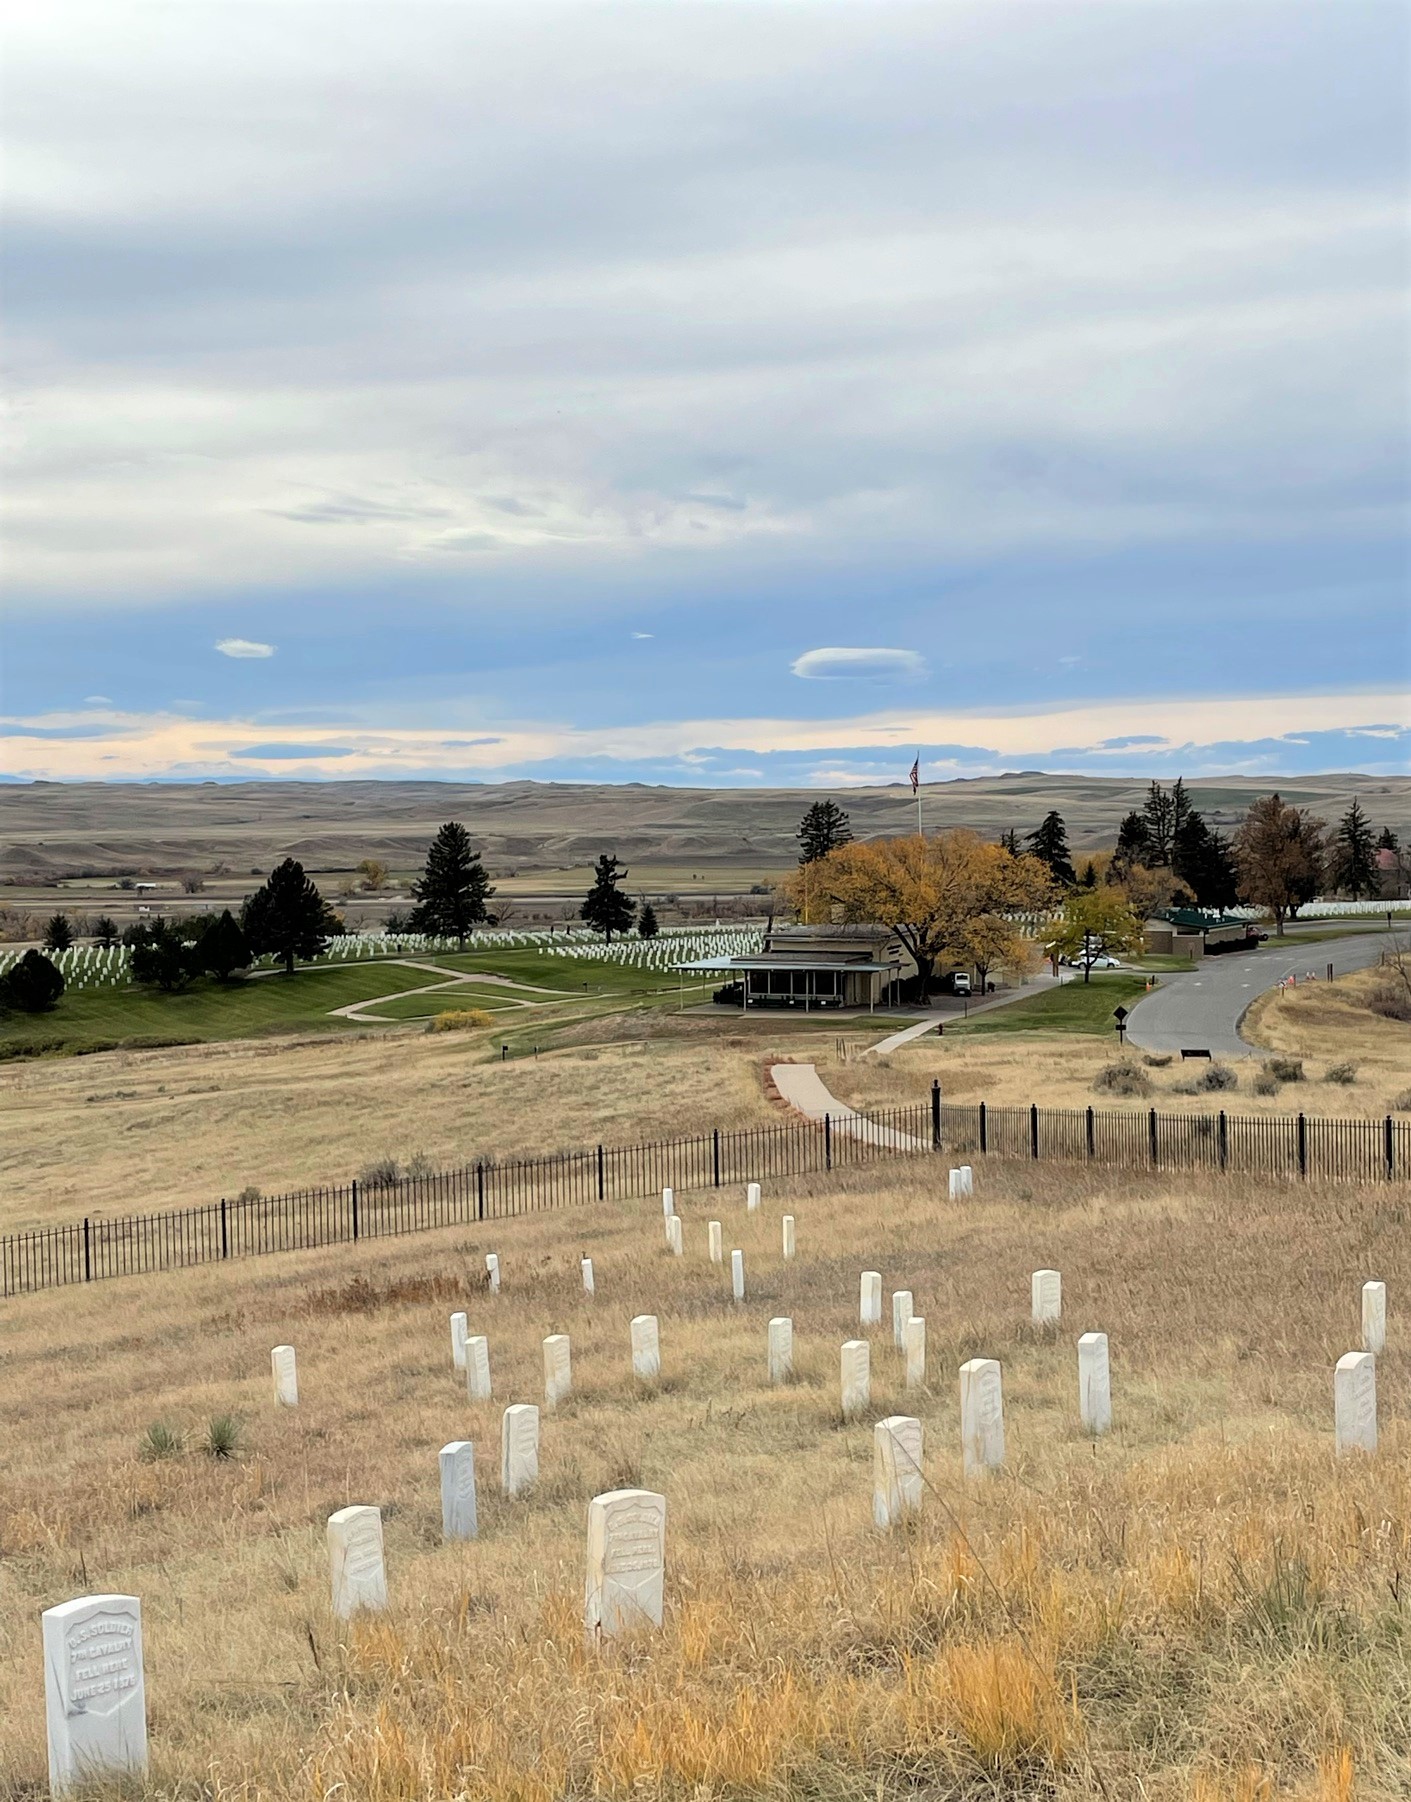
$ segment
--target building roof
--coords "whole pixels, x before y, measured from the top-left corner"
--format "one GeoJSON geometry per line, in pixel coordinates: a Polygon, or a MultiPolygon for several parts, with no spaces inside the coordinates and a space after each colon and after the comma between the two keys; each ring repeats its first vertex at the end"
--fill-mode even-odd
{"type": "Polygon", "coordinates": [[[894,963],[890,964],[854,957],[815,954],[796,956],[759,956],[709,957],[676,964],[671,967],[679,971],[803,971],[887,973],[899,967],[894,963]]]}

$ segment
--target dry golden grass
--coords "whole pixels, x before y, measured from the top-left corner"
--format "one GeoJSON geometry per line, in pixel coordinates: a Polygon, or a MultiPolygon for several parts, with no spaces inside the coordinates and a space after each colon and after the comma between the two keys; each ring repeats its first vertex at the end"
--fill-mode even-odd
{"type": "Polygon", "coordinates": [[[44,1764],[38,1610],[84,1590],[129,1589],[143,1597],[154,1765],[146,1796],[277,1802],[767,1797],[869,1802],[878,1797],[1176,1802],[1374,1802],[1411,1793],[1411,1691],[1405,1592],[1411,1547],[1411,1387],[1401,1300],[1411,1292],[1407,1188],[1336,1191],[987,1163],[963,1213],[939,1199],[940,1159],[772,1186],[754,1219],[737,1192],[683,1196],[687,1258],[666,1255],[655,1201],[36,1297],[8,1307],[4,1348],[7,1427],[0,1498],[0,1798],[40,1794],[44,1764]],[[630,1482],[668,1496],[668,1616],[662,1632],[590,1654],[580,1638],[585,1508],[592,1494],[630,1482]],[[854,1335],[861,1267],[912,1290],[928,1322],[932,1383],[908,1393],[887,1327],[873,1336],[874,1407],[856,1426],[838,1420],[838,1345],[854,1335]],[[1392,1339],[1377,1369],[1383,1442],[1376,1459],[1334,1460],[1331,1441],[1331,1366],[1358,1338],[1358,1285],[1373,1274],[1389,1283],[1392,1339]],[[349,1501],[384,1509],[392,1611],[343,1629],[330,1616],[324,1521],[349,1501]],[[517,1504],[496,1494],[499,1408],[541,1396],[541,1337],[571,1334],[576,1392],[544,1426],[540,1486],[517,1504]],[[883,1537],[870,1526],[871,1421],[898,1410],[924,1418],[928,1496],[912,1529],[883,1537]],[[959,1472],[956,1370],[978,1352],[1003,1360],[1010,1458],[1003,1475],[967,1484],[959,1472]],[[480,1452],[481,1539],[468,1547],[439,1545],[438,1446],[468,1436],[480,1452]],[[1075,1336],[1091,1327],[1111,1335],[1117,1429],[1095,1445],[1077,1427],[1075,1336]],[[191,1433],[227,1408],[245,1418],[245,1456],[141,1462],[139,1436],[156,1419],[191,1433]],[[447,1315],[459,1296],[490,1340],[496,1403],[472,1407],[451,1369],[447,1315]],[[664,1380],[645,1391],[631,1379],[627,1323],[643,1310],[661,1316],[664,1380]],[[704,1251],[710,1214],[747,1253],[749,1300],[738,1309],[704,1251]],[[1028,1272],[1049,1263],[1065,1273],[1062,1332],[1028,1327],[1028,1272]],[[799,1380],[779,1390],[765,1384],[766,1321],[779,1312],[794,1319],[799,1380]],[[280,1414],[270,1401],[269,1346],[286,1339],[299,1349],[302,1406],[280,1414]],[[778,1218],[786,1206],[798,1219],[799,1260],[781,1263],[778,1218]],[[505,1290],[492,1299],[478,1280],[484,1249],[500,1252],[505,1290]],[[577,1259],[594,1256],[598,1296],[582,1297],[577,1259]]]}
{"type": "Polygon", "coordinates": [[[1304,1093],[1317,1096],[1319,1111],[1333,1111],[1323,1101],[1324,1096],[1346,1097],[1345,1111],[1386,1111],[1411,1084],[1411,1023],[1374,1014],[1367,1004],[1375,991],[1389,982],[1385,973],[1372,967],[1329,982],[1320,981],[1260,996],[1247,1015],[1246,1032],[1260,1044],[1305,1060],[1309,1078],[1320,1078],[1329,1065],[1350,1061],[1357,1066],[1358,1083],[1342,1089],[1319,1083],[1304,1093]]]}

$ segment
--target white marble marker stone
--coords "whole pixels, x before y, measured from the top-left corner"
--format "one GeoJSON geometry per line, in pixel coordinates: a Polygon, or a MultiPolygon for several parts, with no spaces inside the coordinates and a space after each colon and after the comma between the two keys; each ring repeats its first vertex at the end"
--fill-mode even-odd
{"type": "Polygon", "coordinates": [[[500,1293],[501,1282],[500,1263],[497,1253],[487,1253],[485,1259],[488,1289],[491,1293],[496,1294],[500,1293]]]}
{"type": "Polygon", "coordinates": [[[877,1423],[874,1429],[874,1491],[873,1502],[874,1524],[882,1530],[898,1525],[904,1516],[920,1511],[923,1493],[923,1435],[921,1421],[915,1417],[891,1416],[877,1423]]]}
{"type": "Polygon", "coordinates": [[[713,1220],[708,1223],[708,1239],[709,1261],[714,1264],[723,1264],[723,1239],[721,1222],[713,1220]]]}
{"type": "Polygon", "coordinates": [[[439,1454],[443,1541],[467,1540],[477,1538],[478,1529],[474,1450],[473,1442],[455,1441],[443,1447],[439,1454]]]}
{"type": "Polygon", "coordinates": [[[674,1203],[674,1190],[670,1187],[665,1187],[662,1192],[662,1207],[664,1219],[669,1219],[675,1214],[674,1203]]]}
{"type": "Polygon", "coordinates": [[[381,1514],[377,1507],[356,1505],[339,1509],[328,1517],[327,1533],[332,1589],[332,1609],[336,1618],[346,1620],[361,1610],[380,1612],[388,1606],[381,1514]]]}
{"type": "Polygon", "coordinates": [[[997,1360],[980,1358],[968,1361],[960,1367],[961,1430],[964,1473],[969,1476],[1000,1468],[1003,1464],[1005,1451],[1001,1367],[997,1360]]]}
{"type": "Polygon", "coordinates": [[[488,1344],[488,1338],[484,1336],[468,1336],[466,1343],[466,1379],[468,1399],[473,1402],[482,1402],[491,1400],[492,1394],[488,1344]]]}
{"type": "Polygon", "coordinates": [[[1386,1284],[1380,1281],[1364,1282],[1361,1293],[1363,1350],[1378,1356],[1384,1352],[1386,1340],[1386,1284]]]}
{"type": "Polygon", "coordinates": [[[910,1389],[924,1386],[926,1379],[926,1327],[924,1317],[913,1315],[906,1324],[904,1336],[905,1365],[905,1386],[910,1389]]]}
{"type": "Polygon", "coordinates": [[[570,1340],[567,1334],[554,1334],[545,1338],[542,1345],[543,1355],[545,1400],[550,1410],[571,1393],[572,1385],[570,1340]]]}
{"type": "Polygon", "coordinates": [[[967,1165],[950,1169],[949,1173],[948,1194],[951,1201],[972,1197],[974,1193],[973,1168],[967,1165]]]}
{"type": "Polygon", "coordinates": [[[41,1615],[50,1790],[56,1798],[67,1795],[78,1785],[97,1779],[146,1774],[147,1738],[140,1599],[125,1594],[100,1594],[77,1598],[45,1610],[41,1615]]]}
{"type": "Polygon", "coordinates": [[[640,1380],[653,1381],[660,1377],[660,1346],[658,1317],[653,1314],[634,1317],[630,1324],[630,1332],[633,1373],[640,1380]]]}
{"type": "Polygon", "coordinates": [[[589,1503],[584,1621],[590,1639],[610,1638],[635,1628],[662,1626],[663,1607],[666,1500],[661,1494],[638,1489],[623,1489],[596,1496],[589,1503]]]}
{"type": "Polygon", "coordinates": [[[683,1227],[681,1218],[677,1215],[673,1215],[666,1223],[666,1234],[667,1246],[670,1252],[678,1258],[684,1255],[683,1227]]]}
{"type": "Polygon", "coordinates": [[[1031,1279],[1031,1314],[1032,1324],[1039,1327],[1057,1324],[1061,1317],[1061,1274],[1056,1270],[1044,1269],[1033,1272],[1031,1279]]]}
{"type": "Polygon", "coordinates": [[[752,1213],[758,1212],[761,1206],[762,1192],[760,1182],[751,1182],[747,1185],[746,1194],[746,1200],[747,1212],[752,1213]]]}
{"type": "Polygon", "coordinates": [[[899,1351],[905,1351],[905,1327],[913,1312],[914,1299],[911,1291],[902,1290],[892,1293],[892,1322],[895,1348],[899,1351]]]}
{"type": "Polygon", "coordinates": [[[787,1317],[777,1317],[770,1320],[768,1328],[768,1362],[769,1382],[776,1385],[786,1382],[793,1372],[793,1333],[792,1320],[787,1317]]]}
{"type": "Polygon", "coordinates": [[[1078,1366],[1081,1422],[1085,1431],[1099,1437],[1111,1429],[1112,1421],[1109,1352],[1107,1335],[1100,1333],[1085,1333],[1078,1338],[1078,1366]]]}
{"type": "Polygon", "coordinates": [[[465,1370],[466,1362],[467,1317],[465,1312],[456,1311],[450,1315],[450,1330],[453,1365],[456,1370],[465,1370]]]}
{"type": "Polygon", "coordinates": [[[595,1280],[592,1259],[588,1257],[583,1257],[580,1262],[581,1275],[583,1290],[586,1296],[591,1297],[595,1296],[595,1280]]]}
{"type": "Polygon", "coordinates": [[[859,1319],[863,1327],[879,1324],[882,1317],[882,1275],[875,1271],[862,1271],[860,1281],[859,1319]]]}
{"type": "Polygon", "coordinates": [[[538,1480],[539,1409],[534,1405],[516,1404],[506,1409],[502,1417],[501,1452],[501,1482],[504,1495],[512,1499],[522,1494],[538,1480]]]}
{"type": "Polygon", "coordinates": [[[739,1249],[732,1249],[731,1256],[732,1288],[733,1299],[737,1303],[742,1303],[745,1298],[745,1272],[743,1251],[739,1249]]]}
{"type": "Polygon", "coordinates": [[[796,1244],[795,1217],[791,1215],[783,1215],[781,1223],[782,1253],[784,1261],[792,1261],[796,1255],[796,1244]]]}
{"type": "Polygon", "coordinates": [[[1364,1351],[1345,1354],[1339,1358],[1335,1371],[1334,1390],[1335,1414],[1335,1450],[1339,1454],[1355,1451],[1376,1453],[1378,1438],[1374,1354],[1364,1351]]]}
{"type": "Polygon", "coordinates": [[[841,1349],[841,1410],[845,1420],[855,1419],[870,1405],[870,1349],[867,1341],[857,1340],[844,1343],[841,1349]]]}
{"type": "Polygon", "coordinates": [[[277,1406],[297,1407],[299,1400],[296,1352],[292,1345],[281,1345],[273,1348],[271,1355],[274,1395],[277,1406]]]}

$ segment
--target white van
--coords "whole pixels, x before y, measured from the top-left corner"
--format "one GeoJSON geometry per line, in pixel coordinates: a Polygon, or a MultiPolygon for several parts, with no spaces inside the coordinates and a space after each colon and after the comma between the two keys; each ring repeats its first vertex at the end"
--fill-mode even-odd
{"type": "Polygon", "coordinates": [[[972,992],[971,978],[969,973],[957,970],[952,977],[952,992],[958,996],[969,997],[972,992]]]}

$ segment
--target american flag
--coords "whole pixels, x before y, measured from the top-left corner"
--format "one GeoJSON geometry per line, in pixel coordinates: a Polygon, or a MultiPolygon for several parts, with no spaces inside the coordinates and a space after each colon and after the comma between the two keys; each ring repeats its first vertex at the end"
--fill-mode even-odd
{"type": "Polygon", "coordinates": [[[911,769],[909,775],[910,783],[914,794],[919,788],[919,754],[911,769]]]}

